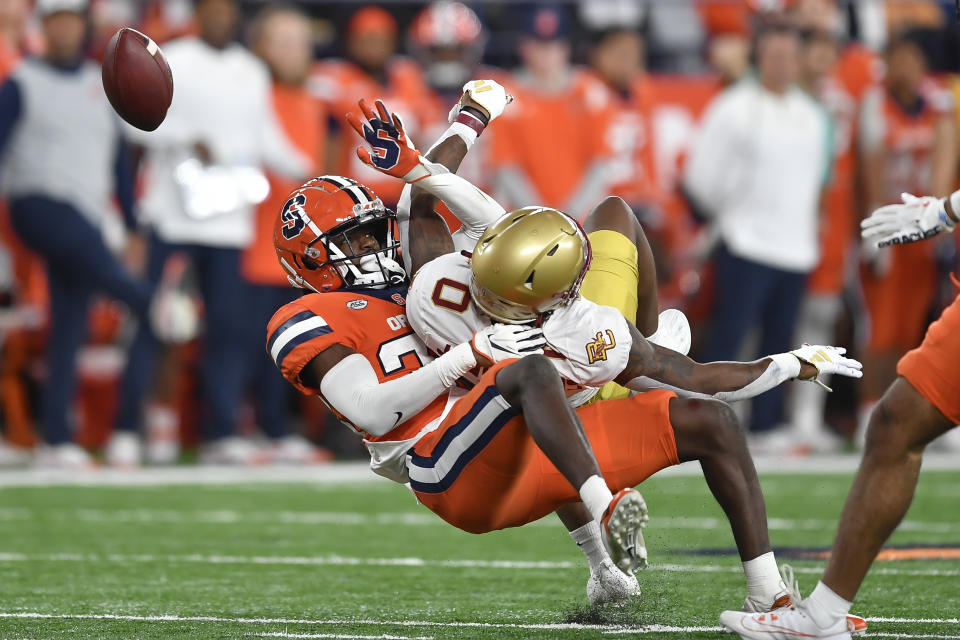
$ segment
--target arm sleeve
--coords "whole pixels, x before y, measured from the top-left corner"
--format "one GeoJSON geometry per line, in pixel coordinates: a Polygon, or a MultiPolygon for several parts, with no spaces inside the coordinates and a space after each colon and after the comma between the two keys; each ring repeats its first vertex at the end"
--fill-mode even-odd
{"type": "MultiPolygon", "coordinates": [[[[754,381],[740,389],[716,393],[711,397],[727,402],[733,402],[752,398],[772,389],[789,380],[796,378],[800,373],[800,360],[791,354],[786,353],[770,356],[771,362],[765,371],[754,381]]],[[[645,391],[653,389],[665,389],[673,391],[684,397],[709,397],[704,394],[682,389],[657,381],[645,376],[641,376],[630,381],[625,385],[629,389],[637,391],[645,391]]]]}
{"type": "Polygon", "coordinates": [[[451,173],[442,165],[434,163],[426,163],[431,175],[419,180],[416,184],[442,201],[461,222],[463,226],[454,234],[454,241],[458,248],[465,242],[472,247],[490,224],[506,212],[504,208],[490,196],[460,176],[451,173]]]}
{"type": "Polygon", "coordinates": [[[412,268],[412,257],[407,249],[409,246],[409,234],[411,199],[412,188],[410,184],[405,184],[402,190],[397,205],[396,211],[398,228],[400,236],[400,242],[403,249],[402,253],[403,265],[407,273],[410,273],[412,268]]]}
{"type": "Polygon", "coordinates": [[[0,156],[4,152],[18,120],[20,116],[22,108],[22,100],[19,86],[14,79],[8,79],[0,88],[0,156]]]}
{"type": "Polygon", "coordinates": [[[416,371],[397,379],[381,383],[369,362],[360,353],[346,357],[329,370],[321,381],[320,390],[325,400],[338,412],[354,424],[373,436],[382,436],[426,407],[455,383],[458,378],[473,368],[476,364],[470,345],[464,342],[416,371]]]}

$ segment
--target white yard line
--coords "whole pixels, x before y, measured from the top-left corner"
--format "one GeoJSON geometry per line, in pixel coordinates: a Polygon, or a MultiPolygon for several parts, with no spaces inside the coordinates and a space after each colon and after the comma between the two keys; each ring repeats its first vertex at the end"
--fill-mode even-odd
{"type": "Polygon", "coordinates": [[[317,634],[299,634],[283,632],[265,632],[263,633],[257,633],[245,634],[249,637],[267,637],[290,638],[313,639],[331,639],[354,640],[434,640],[433,636],[400,636],[387,634],[377,635],[362,635],[321,633],[317,634]]]}
{"type": "Polygon", "coordinates": [[[876,633],[870,630],[867,637],[870,638],[899,638],[922,639],[945,640],[960,640],[960,635],[946,635],[924,634],[896,633],[876,633]]]}
{"type": "Polygon", "coordinates": [[[960,624],[960,619],[956,618],[913,618],[891,617],[869,617],[871,618],[866,618],[868,622],[887,623],[911,623],[909,624],[922,623],[951,624],[960,624]]]}
{"type": "MultiPolygon", "coordinates": [[[[146,616],[111,614],[50,614],[34,612],[0,612],[0,618],[39,619],[105,620],[144,622],[215,622],[245,624],[269,624],[343,626],[373,626],[427,628],[433,627],[448,628],[524,629],[531,630],[606,630],[641,631],[650,627],[617,627],[609,625],[569,623],[503,623],[462,621],[458,622],[447,622],[423,620],[321,619],[261,618],[231,618],[211,616],[188,616],[166,615],[146,616]]],[[[719,629],[719,627],[705,627],[705,629],[719,629]]]]}
{"type": "MultiPolygon", "coordinates": [[[[36,519],[49,519],[58,521],[158,523],[219,524],[251,523],[262,524],[318,525],[322,524],[359,525],[450,526],[436,516],[426,510],[375,514],[356,512],[320,511],[248,511],[217,509],[213,510],[125,509],[113,510],[85,509],[39,510],[19,508],[0,508],[0,522],[36,519]]],[[[712,530],[729,527],[726,519],[709,517],[658,517],[654,514],[651,519],[650,527],[669,529],[712,530]]],[[[770,518],[767,523],[770,530],[834,531],[837,521],[826,519],[798,519],[770,518]]],[[[899,530],[924,533],[960,534],[960,522],[931,522],[907,520],[900,524],[899,530]]],[[[558,526],[558,522],[549,516],[533,524],[540,526],[558,526]]]]}
{"type": "MultiPolygon", "coordinates": [[[[674,626],[666,625],[620,626],[568,623],[540,623],[446,622],[422,620],[319,619],[271,618],[234,618],[211,616],[88,614],[54,614],[34,612],[0,612],[0,618],[48,620],[52,619],[75,620],[105,620],[139,622],[209,622],[260,625],[282,624],[286,625],[355,627],[365,626],[420,628],[468,628],[546,630],[599,630],[611,635],[670,633],[714,632],[722,631],[723,627],[705,626],[674,626]]],[[[262,637],[307,638],[342,638],[398,640],[427,640],[427,637],[380,635],[375,636],[320,633],[314,634],[297,634],[286,632],[255,632],[246,635],[262,637]]],[[[870,637],[960,640],[960,635],[948,635],[893,633],[871,630],[870,637]]],[[[957,623],[957,619],[924,619],[868,618],[872,622],[886,622],[890,621],[920,623],[957,623]]]]}
{"type": "MultiPolygon", "coordinates": [[[[67,562],[164,563],[221,564],[336,566],[423,567],[504,569],[513,570],[562,570],[579,569],[583,567],[582,562],[566,561],[539,561],[466,559],[444,560],[415,557],[398,557],[376,558],[342,556],[333,554],[321,556],[254,556],[220,555],[87,554],[77,553],[43,554],[27,554],[12,552],[0,552],[0,562],[67,562]]],[[[704,565],[653,564],[650,571],[664,571],[688,573],[743,573],[740,566],[704,565]]],[[[951,577],[960,575],[960,569],[908,569],[877,567],[872,570],[873,574],[907,576],[941,576],[951,577]]],[[[794,567],[795,573],[820,575],[823,569],[819,567],[794,567]]]]}
{"type": "MultiPolygon", "coordinates": [[[[148,468],[130,472],[108,469],[85,472],[29,469],[0,471],[0,487],[89,486],[115,486],[120,487],[141,486],[192,485],[246,485],[268,483],[323,484],[388,483],[389,481],[373,474],[365,462],[346,462],[333,464],[302,467],[269,466],[261,467],[243,467],[187,466],[148,468]]],[[[849,474],[858,468],[860,456],[856,454],[804,457],[788,457],[758,456],[753,459],[760,474],[849,474]]],[[[939,471],[958,471],[958,463],[955,455],[935,452],[924,455],[924,472],[939,471]]],[[[693,461],[658,472],[657,477],[674,476],[702,476],[699,464],[693,461]]]]}

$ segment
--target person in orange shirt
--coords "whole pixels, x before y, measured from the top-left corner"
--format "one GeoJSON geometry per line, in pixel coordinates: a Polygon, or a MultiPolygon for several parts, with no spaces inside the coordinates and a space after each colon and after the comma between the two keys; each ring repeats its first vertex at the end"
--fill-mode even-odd
{"type": "Polygon", "coordinates": [[[29,14],[29,8],[26,0],[4,0],[0,5],[0,79],[6,79],[22,57],[26,25],[26,21],[29,14]]]}
{"type": "Polygon", "coordinates": [[[394,17],[381,7],[367,6],[355,12],[347,24],[345,48],[347,59],[321,61],[316,67],[310,80],[311,91],[324,102],[330,115],[330,169],[335,173],[352,176],[374,190],[388,207],[393,207],[399,198],[402,185],[370,169],[357,159],[352,133],[341,135],[345,114],[354,108],[358,99],[365,98],[370,101],[378,97],[386,99],[400,115],[411,134],[415,136],[422,128],[421,114],[430,109],[426,103],[429,92],[420,67],[412,61],[396,55],[398,27],[394,17]]]}
{"type": "MultiPolygon", "coordinates": [[[[256,210],[254,241],[243,253],[241,267],[244,279],[249,283],[250,319],[251,388],[255,393],[259,426],[273,442],[272,457],[277,462],[308,463],[321,461],[318,450],[302,436],[290,434],[286,428],[290,389],[260,345],[264,328],[276,310],[299,297],[298,290],[291,287],[277,261],[272,241],[273,225],[277,214],[283,207],[286,197],[298,184],[268,171],[270,195],[256,210]]],[[[321,164],[326,142],[326,113],[322,104],[304,87],[312,62],[312,36],[308,17],[298,9],[288,6],[268,6],[255,18],[251,35],[252,50],[268,65],[273,77],[273,104],[280,123],[290,139],[304,155],[321,164]]]]}
{"type": "MultiPolygon", "coordinates": [[[[841,49],[839,12],[832,0],[808,0],[799,4],[794,15],[801,30],[803,45],[801,57],[801,84],[828,112],[831,118],[834,153],[832,175],[824,193],[820,227],[820,262],[809,278],[797,333],[814,342],[834,340],[835,326],[843,306],[842,297],[849,275],[851,249],[855,246],[858,190],[855,145],[858,109],[864,93],[879,81],[879,64],[874,55],[861,45],[849,44],[841,49]]],[[[799,452],[832,450],[840,447],[841,442],[826,426],[824,419],[825,396],[811,393],[806,388],[796,388],[793,394],[790,418],[792,442],[799,452]]]]}
{"type": "MultiPolygon", "coordinates": [[[[924,51],[909,33],[891,40],[885,53],[886,73],[883,86],[869,92],[863,100],[859,134],[868,212],[887,203],[899,202],[901,192],[941,195],[949,194],[958,169],[953,97],[928,76],[924,51]]],[[[869,318],[869,333],[864,358],[866,371],[860,423],[864,427],[877,400],[896,375],[896,363],[901,356],[920,342],[935,297],[937,280],[934,243],[915,243],[893,247],[888,251],[878,252],[870,245],[864,245],[864,263],[861,277],[869,318]]],[[[858,441],[862,441],[865,428],[860,428],[858,441]]]]}
{"type": "Polygon", "coordinates": [[[572,67],[567,16],[562,8],[539,4],[528,14],[518,52],[524,65],[506,84],[517,100],[504,115],[493,138],[493,159],[496,189],[510,207],[536,203],[557,208],[582,221],[596,201],[608,194],[607,151],[603,136],[605,90],[589,73],[572,67]]]}
{"type": "MultiPolygon", "coordinates": [[[[428,5],[417,14],[408,30],[408,48],[412,56],[423,68],[429,92],[425,102],[430,106],[423,113],[420,140],[435,140],[449,127],[448,116],[451,107],[460,99],[464,84],[473,79],[491,79],[507,87],[506,75],[502,70],[480,65],[487,38],[487,34],[477,14],[463,3],[440,0],[428,5]]],[[[458,173],[483,190],[492,189],[490,165],[490,144],[492,137],[480,136],[459,168],[458,173]]],[[[440,210],[449,224],[459,225],[459,221],[440,210]]]]}
{"type": "Polygon", "coordinates": [[[643,222],[656,227],[661,198],[654,162],[652,116],[655,98],[653,90],[643,71],[643,39],[635,29],[615,27],[602,31],[595,37],[590,59],[596,77],[604,89],[603,133],[605,146],[610,152],[609,176],[612,194],[622,197],[639,215],[643,222]]]}

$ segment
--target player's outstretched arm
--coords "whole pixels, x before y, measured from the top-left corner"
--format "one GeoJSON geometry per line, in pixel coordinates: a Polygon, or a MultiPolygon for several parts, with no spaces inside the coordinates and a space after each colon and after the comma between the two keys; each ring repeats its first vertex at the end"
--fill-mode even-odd
{"type": "Polygon", "coordinates": [[[946,232],[952,232],[960,221],[960,190],[945,198],[937,198],[930,196],[917,197],[907,193],[901,194],[902,204],[892,204],[878,208],[868,217],[861,221],[861,235],[863,239],[874,244],[879,248],[897,244],[904,244],[924,240],[946,232]]]}
{"type": "MultiPolygon", "coordinates": [[[[421,266],[438,257],[456,251],[456,244],[444,220],[435,210],[438,198],[430,193],[407,183],[404,188],[397,208],[398,222],[401,228],[401,240],[403,244],[403,253],[409,273],[415,274],[421,266]]],[[[478,135],[477,131],[458,121],[468,117],[486,126],[490,119],[471,98],[467,89],[472,83],[467,83],[462,97],[450,114],[450,127],[438,138],[425,157],[431,162],[443,165],[449,172],[456,173],[478,135]],[[466,116],[459,117],[464,109],[473,109],[466,112],[466,116]]]]}
{"type": "Polygon", "coordinates": [[[414,184],[440,199],[464,225],[464,230],[479,239],[486,227],[506,211],[488,195],[466,180],[448,171],[445,166],[431,161],[420,154],[406,135],[402,122],[398,116],[389,112],[381,100],[376,102],[376,114],[361,100],[359,104],[364,120],[352,113],[347,114],[347,120],[369,146],[357,148],[358,156],[362,161],[381,172],[414,184]]]}
{"type": "Polygon", "coordinates": [[[300,380],[310,388],[319,389],[324,400],[355,426],[373,436],[384,435],[421,411],[456,383],[459,378],[476,366],[489,366],[504,359],[517,358],[533,353],[542,353],[544,338],[539,329],[524,326],[499,324],[489,326],[476,333],[471,341],[459,345],[407,375],[381,383],[369,361],[362,355],[345,346],[337,344],[329,347],[313,358],[300,373],[300,380]]]}
{"type": "Polygon", "coordinates": [[[628,364],[615,382],[636,390],[649,389],[649,383],[642,378],[653,379],[674,388],[712,396],[725,401],[743,400],[761,394],[790,379],[817,381],[820,374],[832,373],[857,378],[862,377],[861,364],[855,360],[844,357],[845,349],[830,346],[806,345],[789,353],[777,354],[752,362],[715,362],[702,364],[672,350],[650,343],[631,325],[633,343],[628,364]]]}

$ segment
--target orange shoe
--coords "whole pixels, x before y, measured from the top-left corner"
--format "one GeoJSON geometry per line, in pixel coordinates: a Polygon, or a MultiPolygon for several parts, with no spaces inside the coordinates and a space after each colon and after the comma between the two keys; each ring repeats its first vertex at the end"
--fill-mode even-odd
{"type": "Polygon", "coordinates": [[[632,488],[621,489],[614,495],[601,520],[601,530],[604,543],[613,561],[621,571],[631,576],[636,569],[645,569],[649,563],[642,531],[649,519],[647,506],[641,494],[632,488]]]}

